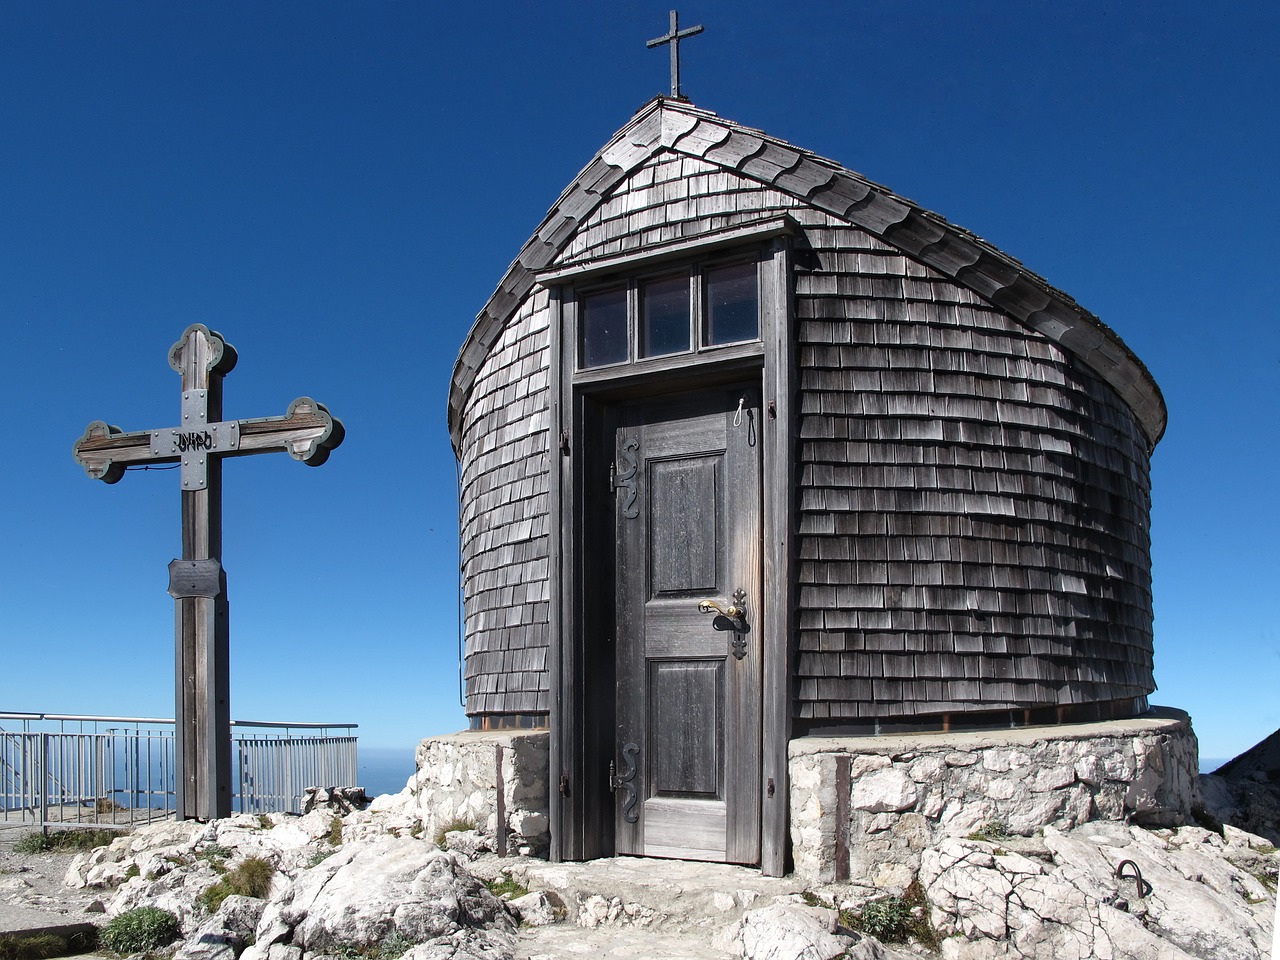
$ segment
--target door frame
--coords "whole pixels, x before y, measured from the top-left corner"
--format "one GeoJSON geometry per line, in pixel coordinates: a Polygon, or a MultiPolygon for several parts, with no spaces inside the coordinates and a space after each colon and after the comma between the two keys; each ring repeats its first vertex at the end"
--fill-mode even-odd
{"type": "Polygon", "coordinates": [[[625,816],[627,787],[614,797],[616,853],[755,865],[759,863],[763,650],[753,625],[740,656],[731,651],[733,634],[713,630],[710,618],[700,613],[699,599],[729,602],[735,589],[745,589],[751,624],[756,624],[762,596],[762,463],[759,427],[762,416],[758,370],[745,379],[609,405],[606,462],[637,440],[635,477],[638,511],[627,514],[622,490],[612,492],[610,521],[592,529],[595,558],[609,551],[617,558],[610,590],[615,605],[610,640],[615,664],[613,743],[608,759],[617,758],[618,772],[631,769],[632,817],[625,816]],[[652,509],[659,494],[655,471],[672,462],[705,465],[712,460],[717,465],[699,476],[716,492],[712,537],[717,561],[690,572],[704,578],[713,569],[715,585],[671,596],[654,596],[652,559],[664,525],[652,509]],[[716,738],[716,788],[696,799],[656,793],[655,772],[674,747],[654,727],[663,714],[683,729],[693,715],[706,722],[688,728],[701,743],[716,738]],[[692,704],[661,702],[655,672],[676,663],[693,670],[715,663],[720,697],[715,717],[697,713],[692,704]],[[639,748],[634,768],[628,768],[626,746],[639,748]],[[720,821],[720,833],[708,825],[720,821]]]}
{"type": "Polygon", "coordinates": [[[549,434],[549,573],[551,582],[549,671],[551,692],[549,791],[552,861],[583,860],[613,856],[613,798],[608,789],[608,761],[613,758],[614,669],[612,647],[605,653],[585,641],[613,628],[613,549],[589,557],[591,532],[613,524],[613,498],[607,482],[613,444],[603,442],[608,408],[614,402],[748,380],[760,387],[762,402],[762,593],[757,620],[763,645],[761,774],[759,788],[761,814],[760,867],[765,876],[783,876],[789,865],[789,789],[787,748],[791,733],[790,686],[794,645],[795,587],[793,566],[795,384],[789,240],[784,231],[765,238],[760,264],[760,341],[639,370],[622,370],[609,377],[575,378],[570,294],[564,271],[548,279],[550,407],[546,421],[549,434]]]}

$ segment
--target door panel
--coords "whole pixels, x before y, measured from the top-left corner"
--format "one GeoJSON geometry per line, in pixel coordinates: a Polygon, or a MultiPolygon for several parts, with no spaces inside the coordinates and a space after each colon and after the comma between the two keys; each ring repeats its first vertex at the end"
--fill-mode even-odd
{"type": "Polygon", "coordinates": [[[720,455],[651,462],[649,468],[648,520],[650,535],[649,573],[650,577],[650,599],[665,597],[687,597],[715,590],[721,579],[719,572],[719,525],[716,513],[704,514],[705,505],[722,502],[720,459],[720,455]]]}
{"type": "Polygon", "coordinates": [[[618,853],[749,863],[758,861],[760,817],[760,704],[761,638],[752,632],[760,613],[760,466],[758,391],[753,388],[724,389],[619,407],[614,422],[616,559],[617,717],[616,840],[618,853]],[[747,593],[745,645],[734,655],[735,632],[713,630],[714,614],[699,610],[702,600],[727,606],[738,589],[747,593]]]}
{"type": "Polygon", "coordinates": [[[723,769],[723,696],[724,660],[649,659],[649,703],[650,733],[662,735],[662,741],[651,745],[649,796],[674,796],[716,800],[723,799],[720,773],[723,769]]]}

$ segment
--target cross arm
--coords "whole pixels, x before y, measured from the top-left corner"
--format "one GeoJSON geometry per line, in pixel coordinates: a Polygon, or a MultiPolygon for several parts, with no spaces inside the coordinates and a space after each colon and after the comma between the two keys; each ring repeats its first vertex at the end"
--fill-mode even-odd
{"type": "MultiPolygon", "coordinates": [[[[340,420],[332,416],[324,405],[305,396],[290,403],[286,416],[236,421],[208,425],[203,449],[216,456],[236,456],[279,451],[287,452],[295,459],[312,466],[320,466],[345,437],[345,428],[340,420]]],[[[91,478],[115,484],[131,464],[184,462],[178,443],[179,430],[125,432],[103,421],[93,421],[74,445],[73,454],[91,478]]],[[[191,488],[203,488],[202,480],[191,488]]],[[[193,452],[188,459],[201,456],[193,452]]]]}
{"type": "Polygon", "coordinates": [[[340,445],[345,436],[345,428],[339,419],[332,416],[324,405],[308,397],[300,397],[291,403],[285,416],[239,421],[239,448],[228,452],[228,456],[239,456],[263,452],[284,451],[294,458],[311,466],[319,466],[326,461],[331,450],[340,445]]]}
{"type": "Polygon", "coordinates": [[[120,428],[101,421],[94,421],[88,425],[84,433],[73,445],[73,455],[91,478],[102,480],[107,483],[114,483],[121,479],[128,465],[138,463],[161,463],[176,462],[180,459],[177,452],[170,456],[157,456],[152,449],[152,432],[146,431],[122,432],[120,428]]]}

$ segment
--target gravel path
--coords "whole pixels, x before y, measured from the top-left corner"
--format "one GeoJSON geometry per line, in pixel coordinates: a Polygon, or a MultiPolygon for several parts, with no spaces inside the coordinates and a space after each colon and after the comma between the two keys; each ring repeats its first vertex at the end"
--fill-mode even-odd
{"type": "Polygon", "coordinates": [[[66,927],[86,923],[101,925],[105,920],[100,891],[72,889],[61,881],[76,851],[54,851],[32,854],[14,853],[13,846],[20,838],[32,832],[32,828],[0,824],[0,933],[66,927]]]}

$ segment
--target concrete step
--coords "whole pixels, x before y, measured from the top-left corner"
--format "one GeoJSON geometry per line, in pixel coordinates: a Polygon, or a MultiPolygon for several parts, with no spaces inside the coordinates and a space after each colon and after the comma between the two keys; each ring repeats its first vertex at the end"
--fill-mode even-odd
{"type": "Polygon", "coordinates": [[[95,948],[98,927],[90,922],[70,918],[63,914],[23,905],[0,902],[0,943],[9,948],[5,953],[23,953],[12,948],[25,942],[38,938],[54,937],[62,942],[61,948],[55,947],[49,952],[41,951],[38,955],[51,957],[81,955],[95,948]]]}

